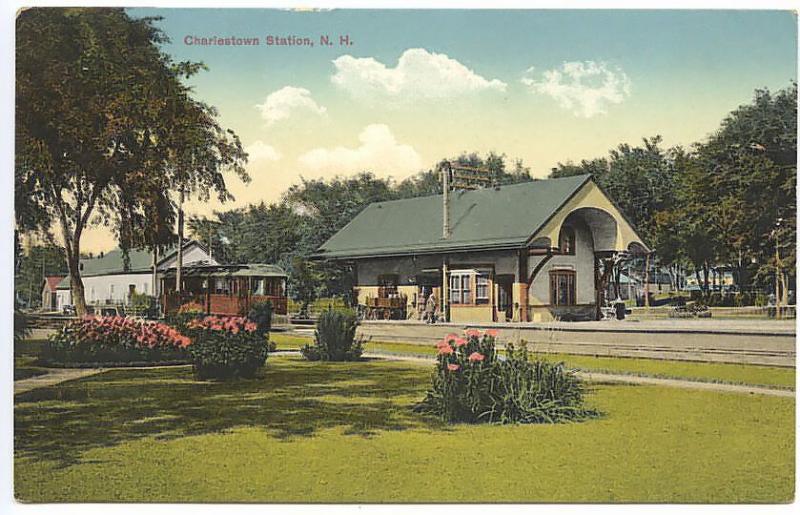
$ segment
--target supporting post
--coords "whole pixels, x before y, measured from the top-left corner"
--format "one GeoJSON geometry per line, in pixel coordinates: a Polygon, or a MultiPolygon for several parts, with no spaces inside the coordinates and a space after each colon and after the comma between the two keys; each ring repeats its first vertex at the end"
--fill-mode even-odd
{"type": "Polygon", "coordinates": [[[645,296],[644,302],[646,307],[650,306],[649,296],[650,268],[650,255],[649,251],[646,255],[645,263],[644,286],[644,298],[645,296]]]}
{"type": "Polygon", "coordinates": [[[442,278],[441,311],[443,320],[448,322],[450,321],[448,305],[449,307],[449,275],[447,259],[444,257],[442,267],[442,278]]]}
{"type": "Polygon", "coordinates": [[[528,322],[528,284],[529,252],[528,248],[518,249],[518,258],[517,283],[519,306],[519,322],[528,322]]]}

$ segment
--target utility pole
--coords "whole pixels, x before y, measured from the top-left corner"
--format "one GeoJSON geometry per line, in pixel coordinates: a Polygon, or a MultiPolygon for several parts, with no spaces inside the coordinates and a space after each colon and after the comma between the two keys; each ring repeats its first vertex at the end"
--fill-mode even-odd
{"type": "Polygon", "coordinates": [[[213,256],[212,243],[213,242],[211,226],[211,221],[207,219],[208,239],[208,248],[209,260],[213,260],[213,256]]]}
{"type": "Polygon", "coordinates": [[[183,224],[184,220],[183,205],[185,198],[183,187],[181,188],[180,195],[177,222],[178,241],[177,254],[176,279],[176,293],[181,294],[182,273],[183,261],[183,224]]]}
{"type": "Polygon", "coordinates": [[[778,232],[776,228],[775,233],[775,280],[775,293],[776,315],[776,319],[781,319],[781,307],[780,284],[780,273],[781,275],[780,266],[780,256],[779,251],[778,232]]]}
{"type": "Polygon", "coordinates": [[[443,239],[449,239],[450,235],[449,210],[450,198],[450,180],[451,168],[448,161],[441,166],[443,197],[443,239]]]}
{"type": "MultiPolygon", "coordinates": [[[[450,178],[451,170],[449,162],[445,162],[441,167],[443,195],[443,239],[449,239],[450,235],[449,213],[450,195],[450,178]]],[[[448,313],[449,293],[449,282],[447,262],[447,258],[444,257],[442,263],[442,317],[444,321],[449,321],[448,313]]]]}

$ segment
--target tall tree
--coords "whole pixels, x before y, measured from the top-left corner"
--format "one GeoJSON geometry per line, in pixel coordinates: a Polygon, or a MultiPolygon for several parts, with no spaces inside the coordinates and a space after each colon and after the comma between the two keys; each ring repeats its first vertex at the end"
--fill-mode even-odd
{"type": "Polygon", "coordinates": [[[158,18],[131,18],[121,9],[36,8],[21,12],[16,24],[16,151],[15,176],[18,185],[24,185],[17,209],[43,213],[59,224],[77,313],[85,313],[85,299],[79,264],[82,232],[94,223],[113,227],[123,249],[139,246],[156,246],[169,240],[176,207],[172,196],[179,190],[206,199],[213,190],[222,201],[230,199],[222,173],[231,170],[247,181],[243,166],[246,156],[236,135],[218,125],[214,109],[193,99],[183,80],[202,69],[201,63],[175,62],[159,48],[169,39],[154,25],[158,18]]]}

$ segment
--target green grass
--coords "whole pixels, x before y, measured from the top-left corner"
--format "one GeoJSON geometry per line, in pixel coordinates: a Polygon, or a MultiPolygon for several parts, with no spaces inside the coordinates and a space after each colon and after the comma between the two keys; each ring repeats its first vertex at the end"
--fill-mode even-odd
{"type": "MultiPolygon", "coordinates": [[[[559,354],[536,354],[542,358],[554,361],[563,361],[570,367],[588,371],[638,375],[655,377],[688,379],[713,382],[772,386],[784,388],[794,388],[796,372],[794,368],[718,363],[695,362],[636,358],[605,357],[559,354]]],[[[434,356],[437,352],[434,346],[392,342],[371,342],[364,347],[367,352],[386,353],[429,356],[434,356]]],[[[277,343],[279,350],[296,350],[306,343],[310,343],[311,339],[301,336],[272,333],[269,338],[277,343]]]]}
{"type": "Polygon", "coordinates": [[[37,365],[36,362],[39,350],[46,340],[25,340],[14,343],[14,380],[20,380],[48,373],[49,369],[37,365]]]}
{"type": "Polygon", "coordinates": [[[296,357],[272,357],[262,378],[225,384],[193,381],[189,367],[152,370],[118,370],[15,396],[15,492],[18,500],[38,502],[69,501],[252,501],[265,502],[492,501],[789,502],[794,492],[794,399],[648,386],[595,384],[587,400],[603,412],[603,417],[575,424],[502,426],[474,425],[447,426],[412,412],[410,407],[424,396],[431,368],[402,362],[308,363],[296,357]]]}

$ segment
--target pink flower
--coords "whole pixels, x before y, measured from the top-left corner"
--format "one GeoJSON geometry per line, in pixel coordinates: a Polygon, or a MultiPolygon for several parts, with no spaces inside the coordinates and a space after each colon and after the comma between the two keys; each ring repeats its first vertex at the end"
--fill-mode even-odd
{"type": "Polygon", "coordinates": [[[448,345],[440,345],[442,346],[438,346],[438,354],[441,355],[449,355],[454,353],[454,352],[453,348],[448,345]]]}
{"type": "Polygon", "coordinates": [[[445,336],[444,341],[447,342],[453,341],[457,339],[458,337],[459,336],[453,333],[450,333],[445,336]]]}
{"type": "Polygon", "coordinates": [[[477,352],[473,352],[467,359],[471,362],[481,362],[483,361],[485,357],[481,354],[477,352]]]}
{"type": "Polygon", "coordinates": [[[454,341],[454,343],[456,347],[460,347],[465,345],[469,342],[466,339],[462,338],[456,338],[454,341]]]}
{"type": "Polygon", "coordinates": [[[498,331],[495,329],[490,329],[486,330],[485,334],[490,337],[495,338],[498,336],[498,331]]]}
{"type": "Polygon", "coordinates": [[[452,371],[456,371],[459,370],[460,366],[457,364],[448,364],[447,366],[448,370],[452,371]]]}
{"type": "Polygon", "coordinates": [[[482,335],[481,331],[476,329],[469,329],[465,331],[465,335],[468,337],[473,337],[480,338],[482,335]]]}

